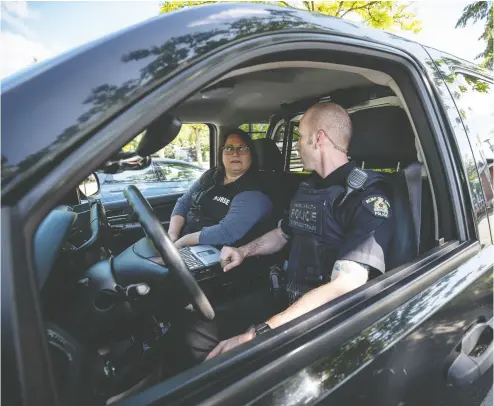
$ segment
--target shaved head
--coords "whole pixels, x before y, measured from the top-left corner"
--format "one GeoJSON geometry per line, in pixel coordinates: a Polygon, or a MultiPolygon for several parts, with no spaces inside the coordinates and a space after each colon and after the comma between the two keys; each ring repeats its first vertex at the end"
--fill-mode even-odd
{"type": "Polygon", "coordinates": [[[343,107],[333,103],[320,103],[314,105],[307,110],[303,116],[300,125],[306,126],[307,132],[312,134],[322,129],[332,141],[342,148],[348,149],[352,134],[352,123],[349,115],[343,107]]]}

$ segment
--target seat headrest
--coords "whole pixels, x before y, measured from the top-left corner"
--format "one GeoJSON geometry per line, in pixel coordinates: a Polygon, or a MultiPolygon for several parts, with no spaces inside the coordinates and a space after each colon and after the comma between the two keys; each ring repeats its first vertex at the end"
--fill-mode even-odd
{"type": "Polygon", "coordinates": [[[399,161],[403,167],[417,160],[417,153],[415,145],[415,138],[412,127],[406,113],[402,108],[394,106],[386,106],[361,110],[354,112],[351,116],[353,127],[353,134],[349,149],[349,156],[354,160],[360,163],[365,160],[365,168],[388,168],[395,167],[399,161]]]}
{"type": "Polygon", "coordinates": [[[282,154],[273,140],[267,139],[257,139],[253,141],[254,147],[258,156],[259,164],[259,169],[267,171],[272,171],[274,170],[283,171],[283,167],[284,163],[282,154]]]}

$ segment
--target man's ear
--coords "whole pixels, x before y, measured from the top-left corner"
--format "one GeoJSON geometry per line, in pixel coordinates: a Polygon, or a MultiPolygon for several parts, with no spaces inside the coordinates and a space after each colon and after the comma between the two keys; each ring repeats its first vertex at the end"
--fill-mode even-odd
{"type": "Polygon", "coordinates": [[[316,133],[315,142],[315,144],[314,142],[316,148],[320,148],[322,149],[324,145],[324,141],[325,137],[324,132],[321,130],[320,130],[316,133]]]}

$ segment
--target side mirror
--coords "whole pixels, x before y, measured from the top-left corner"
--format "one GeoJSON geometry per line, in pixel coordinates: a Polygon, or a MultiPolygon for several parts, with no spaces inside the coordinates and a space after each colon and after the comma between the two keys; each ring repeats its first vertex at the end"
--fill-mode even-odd
{"type": "Polygon", "coordinates": [[[79,190],[85,197],[89,197],[94,195],[98,193],[100,189],[100,186],[98,177],[93,173],[88,176],[79,186],[79,190]]]}

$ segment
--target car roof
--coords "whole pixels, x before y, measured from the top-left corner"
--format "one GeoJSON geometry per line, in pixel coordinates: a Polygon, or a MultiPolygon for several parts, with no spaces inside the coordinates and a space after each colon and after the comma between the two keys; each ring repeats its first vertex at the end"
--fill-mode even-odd
{"type": "Polygon", "coordinates": [[[4,187],[21,174],[32,175],[45,164],[52,163],[60,152],[74,145],[132,105],[165,81],[212,52],[220,50],[226,43],[231,44],[258,36],[279,33],[324,33],[343,36],[391,46],[413,53],[418,44],[390,33],[365,27],[358,23],[299,10],[264,4],[226,3],[189,8],[161,15],[78,48],[2,81],[2,181],[4,187]]]}

